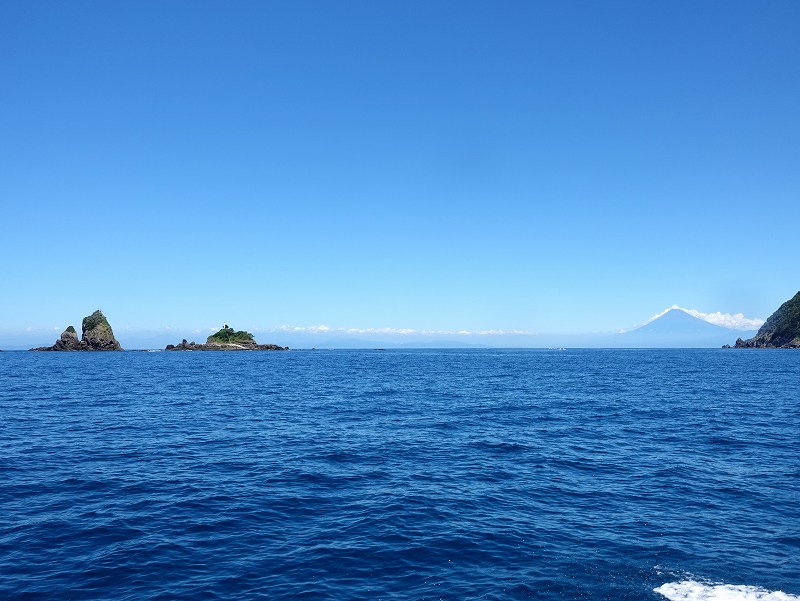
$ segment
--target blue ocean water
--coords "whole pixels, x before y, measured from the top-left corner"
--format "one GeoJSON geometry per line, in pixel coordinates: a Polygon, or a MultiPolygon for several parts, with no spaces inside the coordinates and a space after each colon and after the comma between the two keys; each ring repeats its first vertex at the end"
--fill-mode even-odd
{"type": "Polygon", "coordinates": [[[0,353],[0,599],[523,599],[655,600],[660,599],[800,599],[800,352],[713,350],[499,350],[395,351],[185,352],[181,353],[0,353]]]}

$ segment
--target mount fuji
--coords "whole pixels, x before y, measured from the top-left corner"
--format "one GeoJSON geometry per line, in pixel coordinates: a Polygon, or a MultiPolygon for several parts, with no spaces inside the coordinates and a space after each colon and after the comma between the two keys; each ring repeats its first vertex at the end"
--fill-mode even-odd
{"type": "Polygon", "coordinates": [[[709,323],[680,309],[671,309],[658,318],[640,327],[620,335],[617,341],[625,346],[636,347],[663,348],[695,348],[699,347],[718,348],[725,344],[729,344],[738,337],[746,338],[751,335],[749,331],[734,330],[709,323]]]}

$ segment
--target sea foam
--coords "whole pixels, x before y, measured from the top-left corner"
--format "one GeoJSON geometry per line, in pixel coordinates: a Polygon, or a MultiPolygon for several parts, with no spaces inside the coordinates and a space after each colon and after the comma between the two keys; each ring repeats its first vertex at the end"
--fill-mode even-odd
{"type": "Polygon", "coordinates": [[[716,584],[706,584],[691,580],[667,583],[653,590],[672,601],[800,601],[800,596],[785,593],[781,591],[770,591],[756,586],[716,584]]]}

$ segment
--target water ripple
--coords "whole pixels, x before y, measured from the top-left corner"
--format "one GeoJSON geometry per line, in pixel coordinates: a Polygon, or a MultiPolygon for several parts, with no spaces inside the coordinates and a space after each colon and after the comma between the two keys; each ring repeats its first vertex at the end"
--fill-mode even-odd
{"type": "Polygon", "coordinates": [[[800,454],[800,353],[701,351],[486,351],[434,351],[241,353],[0,354],[0,597],[7,599],[591,599],[638,600],[732,591],[763,600],[800,594],[800,454]]]}

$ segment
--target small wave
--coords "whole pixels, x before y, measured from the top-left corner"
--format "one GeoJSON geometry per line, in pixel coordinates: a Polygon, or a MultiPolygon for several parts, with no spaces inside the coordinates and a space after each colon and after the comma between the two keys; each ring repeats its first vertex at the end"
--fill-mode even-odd
{"type": "Polygon", "coordinates": [[[760,587],[743,585],[707,584],[689,580],[684,581],[667,583],[653,590],[672,601],[800,601],[799,596],[784,593],[780,591],[769,591],[760,587]]]}

